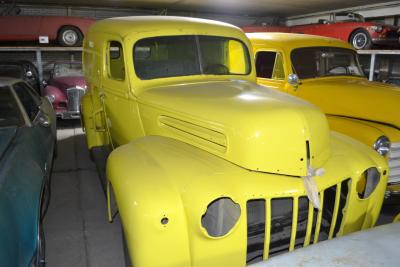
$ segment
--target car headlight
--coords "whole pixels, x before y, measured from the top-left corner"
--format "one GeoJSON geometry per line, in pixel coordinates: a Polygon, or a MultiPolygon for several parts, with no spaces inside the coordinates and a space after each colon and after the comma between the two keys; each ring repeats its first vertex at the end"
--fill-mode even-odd
{"type": "Polygon", "coordinates": [[[48,102],[53,103],[55,100],[55,96],[51,94],[50,95],[46,95],[46,98],[50,101],[48,102]]]}
{"type": "Polygon", "coordinates": [[[383,28],[381,25],[373,25],[375,26],[371,26],[370,29],[374,31],[380,33],[378,32],[382,32],[383,28]]]}
{"type": "Polygon", "coordinates": [[[377,152],[383,156],[384,156],[389,153],[391,145],[391,143],[388,137],[384,136],[382,136],[378,138],[374,144],[373,147],[377,152]]]}
{"type": "Polygon", "coordinates": [[[359,198],[364,199],[369,197],[373,192],[379,183],[380,179],[380,174],[376,167],[372,167],[368,169],[361,175],[361,176],[357,184],[356,188],[359,198]]]}
{"type": "Polygon", "coordinates": [[[208,205],[206,213],[202,216],[201,221],[202,226],[205,228],[209,236],[214,237],[221,237],[225,235],[234,227],[238,220],[240,216],[240,205],[236,203],[231,199],[227,197],[223,197],[215,200],[208,205]]]}

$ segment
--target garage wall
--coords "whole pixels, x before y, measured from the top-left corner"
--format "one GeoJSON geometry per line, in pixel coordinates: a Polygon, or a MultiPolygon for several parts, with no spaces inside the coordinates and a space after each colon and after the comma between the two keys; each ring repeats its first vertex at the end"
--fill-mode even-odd
{"type": "Polygon", "coordinates": [[[218,20],[230,23],[238,26],[256,24],[275,24],[284,21],[284,19],[279,17],[267,17],[239,15],[232,15],[211,13],[191,12],[187,12],[172,10],[139,9],[113,8],[89,7],[61,6],[57,6],[23,5],[18,5],[21,11],[20,15],[55,15],[88,17],[96,19],[102,19],[111,17],[122,16],[154,15],[163,15],[186,16],[218,20]]]}

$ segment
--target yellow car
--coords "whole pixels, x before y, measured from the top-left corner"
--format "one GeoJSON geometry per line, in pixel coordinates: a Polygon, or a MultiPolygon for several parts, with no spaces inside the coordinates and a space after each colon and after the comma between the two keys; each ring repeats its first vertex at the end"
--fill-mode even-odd
{"type": "Polygon", "coordinates": [[[252,43],[255,56],[258,83],[307,100],[321,108],[327,115],[331,129],[352,137],[372,147],[389,161],[390,169],[390,175],[388,181],[388,193],[395,194],[400,192],[400,87],[369,81],[364,76],[355,50],[348,43],[335,39],[303,34],[273,33],[252,33],[248,35],[252,43]]]}
{"type": "Polygon", "coordinates": [[[325,115],[312,105],[300,99],[257,85],[255,68],[249,41],[240,29],[225,23],[199,19],[176,17],[147,16],[108,19],[97,22],[91,27],[84,42],[83,66],[88,90],[82,101],[82,117],[89,149],[94,153],[100,148],[110,147],[114,149],[108,157],[107,168],[109,213],[115,199],[122,223],[129,265],[139,266],[244,266],[279,253],[373,226],[380,212],[388,175],[388,166],[385,160],[364,144],[340,134],[330,132],[325,115]]]}

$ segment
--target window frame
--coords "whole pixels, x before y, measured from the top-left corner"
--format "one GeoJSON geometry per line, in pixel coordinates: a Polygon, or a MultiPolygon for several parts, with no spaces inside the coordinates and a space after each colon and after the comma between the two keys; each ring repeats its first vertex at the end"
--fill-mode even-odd
{"type": "Polygon", "coordinates": [[[213,76],[217,75],[218,76],[247,76],[252,73],[253,69],[250,50],[246,43],[241,40],[240,39],[228,36],[220,36],[200,34],[185,34],[181,35],[171,35],[155,36],[145,37],[137,40],[133,43],[132,48],[132,63],[135,75],[140,81],[149,81],[161,79],[165,79],[185,77],[204,75],[213,76]],[[147,79],[138,75],[137,68],[135,65],[135,49],[139,42],[148,39],[168,37],[181,37],[186,36],[194,37],[196,48],[196,53],[199,58],[200,70],[199,74],[191,74],[187,75],[171,76],[151,78],[147,79]],[[201,55],[201,49],[199,43],[199,37],[225,38],[228,40],[233,40],[238,42],[242,45],[248,65],[247,68],[247,72],[242,74],[237,73],[221,74],[209,74],[203,73],[203,67],[201,55]]]}
{"type": "MultiPolygon", "coordinates": [[[[257,72],[256,70],[256,75],[257,79],[262,79],[272,81],[282,82],[287,80],[287,73],[285,65],[285,55],[282,51],[278,50],[270,49],[260,49],[255,52],[255,65],[256,63],[258,54],[262,52],[268,52],[275,53],[274,63],[272,68],[271,77],[271,78],[259,77],[257,76],[257,72]],[[275,69],[276,65],[276,61],[278,54],[280,54],[282,59],[283,78],[279,79],[273,78],[273,76],[275,69]]],[[[257,69],[257,64],[256,67],[257,69]]]]}
{"type": "Polygon", "coordinates": [[[110,80],[114,81],[123,82],[125,81],[127,76],[125,63],[126,64],[125,58],[124,47],[123,42],[120,41],[115,39],[111,39],[106,41],[106,56],[105,60],[107,77],[110,80]],[[111,52],[111,45],[113,42],[118,43],[120,51],[119,52],[119,56],[118,58],[123,61],[123,78],[117,78],[112,75],[111,68],[111,59],[112,61],[111,52]]]}

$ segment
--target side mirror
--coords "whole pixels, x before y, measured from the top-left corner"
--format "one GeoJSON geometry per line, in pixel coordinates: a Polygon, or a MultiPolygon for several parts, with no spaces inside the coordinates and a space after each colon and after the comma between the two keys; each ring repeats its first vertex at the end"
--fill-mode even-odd
{"type": "Polygon", "coordinates": [[[288,83],[292,85],[293,86],[297,87],[299,84],[299,76],[298,78],[297,74],[289,74],[288,77],[288,83]]]}

